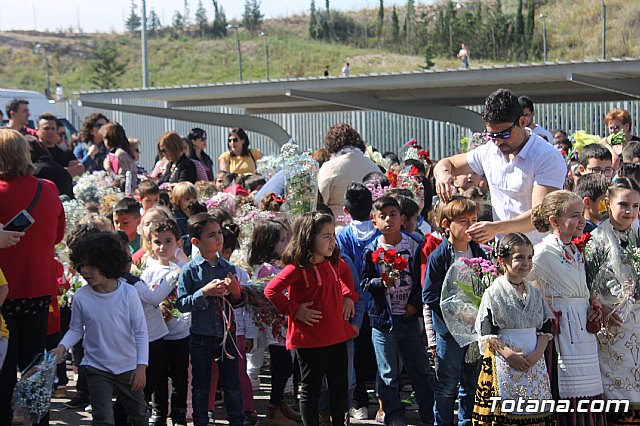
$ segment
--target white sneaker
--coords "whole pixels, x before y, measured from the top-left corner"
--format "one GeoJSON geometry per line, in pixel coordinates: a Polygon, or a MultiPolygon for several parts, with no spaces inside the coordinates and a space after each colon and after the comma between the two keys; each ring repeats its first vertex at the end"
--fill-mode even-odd
{"type": "Polygon", "coordinates": [[[382,424],[386,423],[385,422],[385,415],[384,411],[378,411],[376,412],[375,421],[382,424]]]}
{"type": "Polygon", "coordinates": [[[250,376],[249,377],[252,386],[252,390],[255,391],[261,390],[260,389],[260,379],[259,377],[255,378],[255,379],[250,376]]]}
{"type": "Polygon", "coordinates": [[[363,407],[357,408],[354,407],[350,408],[349,413],[350,417],[356,420],[368,420],[369,416],[368,415],[368,407],[363,407]]]}

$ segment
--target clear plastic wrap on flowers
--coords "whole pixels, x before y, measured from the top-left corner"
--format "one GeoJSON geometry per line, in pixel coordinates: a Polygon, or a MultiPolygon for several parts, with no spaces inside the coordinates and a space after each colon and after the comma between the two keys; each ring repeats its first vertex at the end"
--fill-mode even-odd
{"type": "Polygon", "coordinates": [[[282,156],[284,161],[286,210],[292,223],[300,216],[305,213],[315,210],[317,201],[318,185],[318,175],[319,167],[317,162],[307,153],[298,153],[297,145],[289,143],[282,147],[282,156]]]}
{"type": "Polygon", "coordinates": [[[14,391],[12,404],[16,413],[23,414],[30,420],[29,423],[38,423],[48,412],[50,407],[53,384],[56,372],[57,359],[54,355],[45,351],[44,355],[41,360],[22,372],[20,381],[16,385],[14,391]]]}
{"type": "Polygon", "coordinates": [[[461,348],[478,341],[478,337],[475,327],[476,318],[478,314],[478,310],[484,291],[496,277],[495,267],[488,260],[477,258],[472,259],[460,258],[450,267],[443,283],[440,304],[443,318],[450,332],[461,348]]]}

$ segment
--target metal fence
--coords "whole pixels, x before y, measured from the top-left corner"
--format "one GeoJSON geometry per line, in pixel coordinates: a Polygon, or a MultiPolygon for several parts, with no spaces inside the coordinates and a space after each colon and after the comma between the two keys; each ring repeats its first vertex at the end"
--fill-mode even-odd
{"type": "MultiPolygon", "coordinates": [[[[449,123],[377,111],[349,111],[330,113],[269,114],[259,116],[273,121],[283,127],[303,149],[314,151],[322,146],[326,132],[333,125],[341,122],[348,123],[358,130],[364,140],[382,152],[389,151],[399,153],[408,140],[415,139],[431,153],[431,157],[436,160],[455,153],[459,148],[459,140],[469,135],[468,129],[449,123]]],[[[123,125],[129,137],[137,137],[142,141],[141,163],[150,170],[157,152],[156,145],[163,132],[173,129],[185,137],[193,127],[201,127],[208,132],[208,146],[206,151],[214,160],[226,149],[227,129],[214,126],[113,111],[99,111],[123,125]]],[[[613,102],[548,104],[537,104],[535,122],[548,130],[563,129],[570,132],[584,129],[587,133],[605,135],[604,120],[607,111],[615,107],[620,107],[629,111],[634,125],[640,121],[640,102],[636,101],[613,102]]],[[[73,101],[68,101],[59,107],[65,110],[67,118],[79,129],[85,116],[97,111],[92,108],[79,106],[73,101]]],[[[262,135],[249,132],[251,145],[266,154],[278,154],[278,148],[274,142],[262,135]]],[[[228,113],[243,113],[237,109],[210,106],[192,108],[192,110],[228,113]]],[[[143,106],[164,107],[164,102],[126,99],[126,103],[143,106]]],[[[469,109],[481,112],[482,106],[473,106],[469,109]]],[[[114,99],[115,103],[124,103],[124,99],[114,99]]]]}

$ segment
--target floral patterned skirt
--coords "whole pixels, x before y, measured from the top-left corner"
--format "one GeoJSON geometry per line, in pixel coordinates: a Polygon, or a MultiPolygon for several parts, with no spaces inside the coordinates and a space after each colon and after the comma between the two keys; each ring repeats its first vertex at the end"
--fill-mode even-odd
{"type": "Polygon", "coordinates": [[[529,414],[521,414],[501,413],[500,406],[498,402],[494,410],[492,398],[500,398],[500,388],[498,384],[498,377],[496,363],[496,357],[493,349],[489,345],[485,351],[478,380],[478,386],[476,391],[475,402],[472,420],[474,425],[539,425],[550,426],[555,424],[554,415],[549,413],[529,414]]]}

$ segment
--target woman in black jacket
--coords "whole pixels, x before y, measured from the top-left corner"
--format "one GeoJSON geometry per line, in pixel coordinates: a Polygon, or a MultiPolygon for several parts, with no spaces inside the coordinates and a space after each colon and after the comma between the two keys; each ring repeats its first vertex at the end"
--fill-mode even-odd
{"type": "Polygon", "coordinates": [[[193,128],[188,136],[190,153],[190,157],[192,160],[199,161],[204,167],[206,171],[208,181],[213,181],[213,160],[204,152],[207,142],[207,134],[202,128],[193,128]]]}
{"type": "Polygon", "coordinates": [[[195,183],[197,179],[197,172],[195,164],[183,153],[183,144],[180,135],[174,131],[170,131],[163,134],[158,144],[158,148],[160,156],[164,155],[169,160],[165,172],[160,181],[160,184],[165,183],[176,183],[184,181],[195,183]]]}

